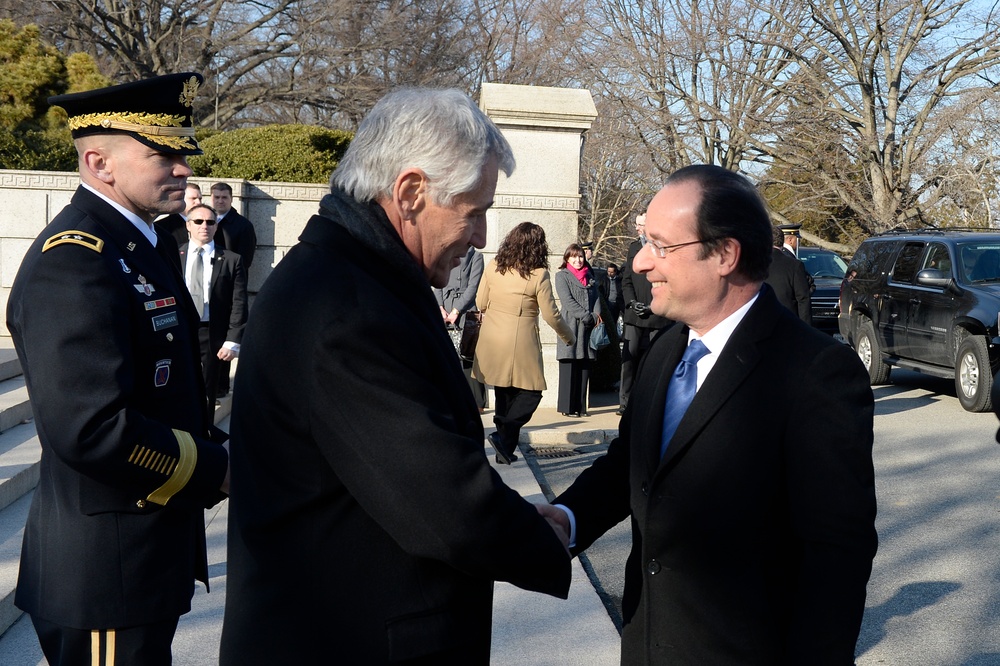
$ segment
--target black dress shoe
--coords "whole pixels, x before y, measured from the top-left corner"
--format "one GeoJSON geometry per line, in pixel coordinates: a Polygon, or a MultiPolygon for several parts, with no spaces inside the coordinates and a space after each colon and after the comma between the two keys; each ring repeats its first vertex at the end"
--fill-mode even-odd
{"type": "Polygon", "coordinates": [[[624,414],[624,410],[623,408],[619,408],[615,413],[616,415],[621,416],[624,414]]]}
{"type": "Polygon", "coordinates": [[[508,465],[517,460],[519,458],[514,453],[506,454],[503,450],[498,433],[494,431],[487,436],[487,438],[495,451],[495,461],[499,464],[503,464],[508,465]]]}
{"type": "Polygon", "coordinates": [[[587,412],[582,412],[581,411],[580,416],[584,417],[588,417],[591,415],[587,412]]]}

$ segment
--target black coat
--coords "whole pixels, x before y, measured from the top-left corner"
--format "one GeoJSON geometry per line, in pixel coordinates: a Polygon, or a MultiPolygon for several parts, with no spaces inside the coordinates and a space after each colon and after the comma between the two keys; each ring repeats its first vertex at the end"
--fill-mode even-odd
{"type": "Polygon", "coordinates": [[[649,306],[652,300],[651,291],[652,287],[644,274],[635,273],[632,266],[635,256],[644,247],[638,238],[630,244],[626,260],[622,268],[622,287],[623,301],[620,305],[623,313],[623,319],[625,324],[648,329],[660,329],[672,324],[672,321],[664,317],[649,312],[646,317],[639,317],[629,304],[637,301],[649,306]]]}
{"type": "Polygon", "coordinates": [[[491,633],[493,579],[566,598],[570,579],[569,558],[545,521],[496,475],[486,459],[481,418],[428,282],[378,205],[361,205],[339,192],[324,199],[322,214],[309,220],[298,244],[287,253],[259,291],[243,340],[232,415],[233,452],[226,610],[221,649],[221,664],[382,664],[401,659],[427,658],[427,663],[488,665],[491,633]]]}
{"type": "Polygon", "coordinates": [[[195,313],[178,271],[129,221],[93,192],[80,188],[28,250],[12,286],[7,313],[8,324],[25,376],[41,447],[40,476],[26,525],[15,602],[19,608],[57,624],[84,629],[114,628],[163,621],[189,611],[195,578],[208,581],[203,510],[218,501],[228,458],[205,416],[203,380],[199,369],[195,313]]]}
{"type": "Polygon", "coordinates": [[[660,460],[660,442],[667,385],[688,341],[688,327],[676,326],[659,335],[644,358],[622,422],[618,440],[556,500],[575,511],[578,549],[584,549],[615,524],[632,515],[633,548],[626,565],[623,602],[622,665],[851,665],[865,605],[866,585],[877,546],[873,463],[873,398],[866,374],[854,351],[793,317],[766,286],[728,341],[660,460]]]}
{"type": "Polygon", "coordinates": [[[219,228],[214,239],[217,246],[233,251],[241,257],[247,273],[252,265],[257,245],[257,238],[253,224],[245,217],[233,209],[228,212],[219,222],[219,228]]]}
{"type": "Polygon", "coordinates": [[[793,256],[778,248],[772,248],[772,260],[766,282],[772,287],[779,302],[794,313],[807,324],[811,324],[811,294],[809,284],[809,277],[804,264],[793,256]]]}

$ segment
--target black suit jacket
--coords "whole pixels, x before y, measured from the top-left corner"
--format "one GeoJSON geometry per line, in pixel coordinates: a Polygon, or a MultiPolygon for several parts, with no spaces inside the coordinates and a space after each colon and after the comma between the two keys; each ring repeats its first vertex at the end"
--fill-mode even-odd
{"type": "Polygon", "coordinates": [[[622,664],[627,665],[750,665],[851,664],[865,603],[865,590],[877,544],[874,522],[876,511],[872,458],[873,398],[865,370],[852,350],[800,321],[780,305],[766,286],[726,345],[660,460],[660,438],[667,385],[688,341],[688,327],[678,325],[660,334],[643,360],[621,427],[609,450],[556,499],[576,512],[578,549],[584,549],[608,529],[631,514],[634,546],[627,563],[623,605],[622,664]]]}
{"type": "Polygon", "coordinates": [[[772,287],[779,302],[799,317],[804,322],[811,325],[811,294],[809,286],[809,277],[804,264],[793,256],[778,248],[772,248],[772,260],[766,282],[772,287]]]}
{"type": "Polygon", "coordinates": [[[570,582],[569,558],[544,519],[498,477],[486,459],[481,418],[429,284],[378,205],[360,205],[339,192],[323,199],[324,217],[314,216],[259,292],[243,340],[232,415],[233,448],[226,607],[220,657],[222,665],[344,663],[370,666],[408,659],[427,658],[425,663],[485,665],[489,662],[493,579],[564,597],[570,582]],[[288,578],[294,574],[307,582],[298,585],[288,578]]]}
{"type": "MultiPolygon", "coordinates": [[[[209,337],[211,350],[213,354],[219,350],[226,341],[240,344],[247,319],[247,302],[246,273],[239,255],[216,245],[215,254],[213,258],[209,297],[209,337]]],[[[185,243],[179,250],[180,262],[183,271],[186,267],[189,243],[185,243]]]]}
{"type": "Polygon", "coordinates": [[[189,242],[189,235],[186,226],[186,220],[180,213],[174,213],[159,219],[154,223],[172,236],[178,247],[189,242]]]}
{"type": "Polygon", "coordinates": [[[672,321],[664,317],[650,313],[645,317],[639,317],[629,305],[633,302],[637,301],[649,306],[652,300],[651,291],[651,286],[645,275],[634,272],[632,265],[636,255],[643,247],[641,240],[637,239],[630,244],[626,260],[622,268],[622,283],[623,301],[620,306],[622,310],[624,323],[641,328],[654,329],[660,329],[672,324],[672,321]]]}
{"type": "Polygon", "coordinates": [[[240,256],[243,262],[245,270],[249,272],[257,246],[257,237],[252,223],[233,208],[219,221],[219,228],[214,239],[217,245],[234,252],[240,256]]]}
{"type": "Polygon", "coordinates": [[[25,529],[15,602],[19,608],[57,624],[86,630],[130,626],[175,618],[189,609],[195,578],[207,581],[203,509],[219,500],[228,457],[205,416],[203,378],[199,369],[196,317],[179,272],[127,219],[91,191],[81,188],[27,251],[13,284],[6,317],[24,373],[42,449],[39,478],[25,529]]]}

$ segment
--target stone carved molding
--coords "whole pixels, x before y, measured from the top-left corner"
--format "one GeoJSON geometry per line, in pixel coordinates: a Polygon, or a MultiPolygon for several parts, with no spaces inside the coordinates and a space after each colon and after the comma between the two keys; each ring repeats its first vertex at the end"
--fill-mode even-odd
{"type": "Polygon", "coordinates": [[[330,191],[328,185],[316,184],[302,184],[246,182],[243,194],[243,199],[275,199],[287,201],[318,201],[330,191]]]}
{"type": "Polygon", "coordinates": [[[80,182],[79,174],[72,172],[19,171],[14,170],[0,170],[0,188],[39,190],[64,190],[71,191],[76,189],[80,182]]]}
{"type": "Polygon", "coordinates": [[[536,195],[504,194],[499,193],[495,196],[493,208],[545,210],[569,211],[575,213],[579,210],[580,196],[536,195]]]}

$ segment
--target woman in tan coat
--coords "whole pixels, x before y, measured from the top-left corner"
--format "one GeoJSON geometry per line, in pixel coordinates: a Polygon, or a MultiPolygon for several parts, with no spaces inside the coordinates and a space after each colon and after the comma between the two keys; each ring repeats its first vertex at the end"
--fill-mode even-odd
{"type": "Polygon", "coordinates": [[[477,293],[477,306],[484,314],[474,360],[473,377],[495,388],[495,432],[488,437],[496,453],[496,463],[509,464],[517,459],[515,453],[521,429],[529,420],[540,402],[542,391],[546,388],[538,323],[539,314],[567,345],[575,342],[574,332],[562,319],[556,306],[548,269],[548,248],[543,228],[530,222],[523,222],[510,231],[501,243],[496,256],[485,271],[477,293]]]}

